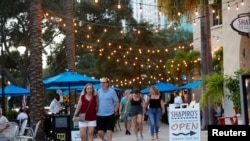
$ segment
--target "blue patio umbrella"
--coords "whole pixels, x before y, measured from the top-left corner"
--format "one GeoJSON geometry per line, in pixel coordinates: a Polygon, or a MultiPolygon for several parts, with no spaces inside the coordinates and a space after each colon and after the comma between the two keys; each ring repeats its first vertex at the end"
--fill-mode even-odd
{"type": "MultiPolygon", "coordinates": [[[[63,87],[59,86],[53,86],[45,88],[48,90],[59,90],[57,89],[64,90],[68,90],[68,87],[64,86],[63,87]]],[[[69,88],[73,89],[82,90],[84,86],[72,86],[69,88]]]]}
{"type": "Polygon", "coordinates": [[[196,80],[180,87],[180,89],[194,89],[199,87],[202,81],[203,80],[196,80]]]}
{"type": "Polygon", "coordinates": [[[96,79],[80,74],[76,72],[70,71],[66,71],[54,76],[53,76],[49,78],[43,80],[43,83],[45,87],[68,87],[70,89],[71,87],[78,86],[83,86],[87,83],[100,83],[100,80],[96,79]]]}
{"type": "Polygon", "coordinates": [[[75,88],[73,87],[83,87],[85,84],[90,83],[97,84],[95,83],[100,83],[100,80],[89,77],[85,75],[80,74],[76,72],[70,71],[66,71],[54,76],[50,77],[43,80],[43,83],[46,88],[50,88],[55,87],[53,88],[57,87],[57,89],[64,89],[62,88],[68,89],[68,93],[70,93],[71,89],[75,88]]]}
{"type": "MultiPolygon", "coordinates": [[[[179,88],[179,87],[173,85],[168,83],[163,82],[159,82],[153,85],[154,86],[159,90],[159,92],[163,93],[166,92],[172,92],[180,89],[179,88]]],[[[142,94],[148,94],[149,92],[150,87],[148,87],[140,91],[142,94]]]]}
{"type": "MultiPolygon", "coordinates": [[[[80,95],[82,90],[84,87],[85,86],[76,86],[72,88],[73,90],[73,88],[76,89],[78,95],[80,95]]],[[[68,93],[68,89],[67,91],[66,88],[63,87],[62,89],[63,91],[62,90],[62,95],[68,95],[69,91],[68,93]]],[[[96,89],[100,89],[101,87],[101,85],[99,84],[95,84],[92,86],[96,89]]],[[[115,90],[119,90],[121,89],[111,86],[109,87],[115,90]]],[[[55,87],[50,87],[47,89],[59,89],[61,88],[55,87]]]]}
{"type": "MultiPolygon", "coordinates": [[[[5,86],[4,89],[4,95],[7,96],[17,96],[30,95],[30,90],[24,88],[11,84],[12,85],[5,86]]],[[[0,90],[0,96],[2,96],[2,87],[0,90]]]]}

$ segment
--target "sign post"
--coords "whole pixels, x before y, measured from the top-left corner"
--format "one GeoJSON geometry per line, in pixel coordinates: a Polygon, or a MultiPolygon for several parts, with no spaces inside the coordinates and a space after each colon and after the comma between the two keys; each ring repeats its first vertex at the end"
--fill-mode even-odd
{"type": "Polygon", "coordinates": [[[181,107],[187,107],[185,108],[175,108],[175,106],[174,104],[170,104],[169,109],[169,133],[170,141],[199,141],[201,140],[200,133],[201,129],[200,124],[200,108],[198,103],[195,103],[193,107],[190,107],[181,105],[181,107]]]}

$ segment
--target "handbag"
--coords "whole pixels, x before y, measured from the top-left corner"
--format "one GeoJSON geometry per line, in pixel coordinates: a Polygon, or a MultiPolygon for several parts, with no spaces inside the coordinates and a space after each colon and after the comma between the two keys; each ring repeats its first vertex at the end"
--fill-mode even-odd
{"type": "Polygon", "coordinates": [[[86,113],[80,113],[79,116],[79,121],[85,121],[85,119],[86,113]]]}
{"type": "Polygon", "coordinates": [[[86,114],[89,108],[90,104],[92,100],[92,98],[89,103],[85,113],[80,113],[79,116],[79,121],[85,121],[86,114]]]}

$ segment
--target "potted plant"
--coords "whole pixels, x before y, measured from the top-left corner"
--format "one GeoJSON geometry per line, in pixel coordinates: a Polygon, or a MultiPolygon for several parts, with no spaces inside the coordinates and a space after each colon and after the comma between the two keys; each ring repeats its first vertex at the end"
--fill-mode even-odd
{"type": "Polygon", "coordinates": [[[222,73],[215,72],[206,76],[205,76],[203,81],[206,85],[206,87],[205,91],[200,100],[201,107],[203,107],[207,105],[210,105],[215,108],[216,107],[222,105],[223,93],[224,78],[222,73]]]}
{"type": "Polygon", "coordinates": [[[228,90],[229,93],[226,94],[226,97],[233,102],[234,110],[235,110],[235,114],[238,114],[241,109],[240,96],[240,92],[239,79],[239,75],[243,73],[244,71],[240,69],[241,70],[236,71],[234,76],[225,76],[225,86],[228,90]]]}

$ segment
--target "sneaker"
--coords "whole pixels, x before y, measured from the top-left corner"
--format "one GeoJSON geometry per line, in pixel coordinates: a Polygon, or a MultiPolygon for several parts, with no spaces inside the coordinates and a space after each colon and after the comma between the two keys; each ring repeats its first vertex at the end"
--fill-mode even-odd
{"type": "Polygon", "coordinates": [[[141,134],[141,138],[143,141],[144,136],[143,138],[143,134],[141,134]]]}
{"type": "Polygon", "coordinates": [[[128,135],[128,130],[126,130],[125,135],[128,135]]]}

